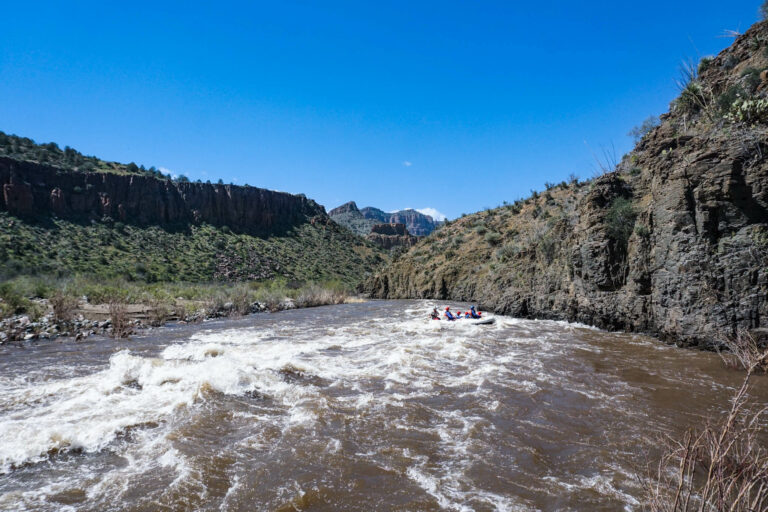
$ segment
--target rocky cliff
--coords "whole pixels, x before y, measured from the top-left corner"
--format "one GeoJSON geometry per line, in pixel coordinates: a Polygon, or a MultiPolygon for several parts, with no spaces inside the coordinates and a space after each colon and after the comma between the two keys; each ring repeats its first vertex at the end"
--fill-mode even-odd
{"type": "Polygon", "coordinates": [[[417,236],[426,236],[436,229],[440,224],[431,217],[412,209],[408,209],[394,212],[385,212],[377,208],[369,207],[359,209],[353,200],[329,211],[329,216],[336,222],[349,228],[354,232],[362,236],[366,236],[375,224],[404,224],[410,234],[417,236]]]}
{"type": "Polygon", "coordinates": [[[425,236],[430,234],[439,224],[431,216],[423,214],[415,210],[411,209],[402,210],[394,212],[385,212],[379,209],[371,207],[367,207],[360,210],[361,213],[365,218],[374,220],[381,223],[396,224],[404,224],[410,234],[417,236],[425,236]]]}
{"type": "Polygon", "coordinates": [[[371,232],[365,237],[370,241],[378,246],[388,250],[395,248],[409,248],[416,244],[418,237],[411,235],[406,228],[405,224],[399,223],[389,223],[385,224],[377,224],[372,227],[371,232]]]}
{"type": "Polygon", "coordinates": [[[47,166],[39,163],[0,157],[0,280],[18,275],[44,275],[70,278],[79,274],[150,282],[181,281],[195,282],[261,280],[282,277],[292,281],[331,281],[354,285],[389,258],[384,251],[332,222],[322,207],[305,197],[251,187],[182,182],[159,178],[149,172],[124,173],[118,164],[111,163],[98,173],[47,166]]]}
{"type": "Polygon", "coordinates": [[[285,232],[293,226],[313,220],[326,223],[327,217],[323,208],[305,197],[251,187],[177,182],[145,175],[129,175],[67,171],[39,164],[0,157],[0,209],[18,215],[30,216],[51,214],[68,219],[95,219],[110,218],[117,221],[142,225],[178,226],[205,223],[217,226],[226,226],[235,231],[266,235],[285,232]]]}
{"type": "Polygon", "coordinates": [[[717,57],[701,61],[698,78],[694,75],[658,126],[645,135],[633,152],[625,156],[616,169],[588,182],[562,183],[530,198],[505,207],[467,216],[432,234],[367,282],[365,288],[376,297],[422,297],[480,302],[481,307],[516,316],[572,320],[606,328],[650,333],[686,345],[712,346],[738,329],[764,330],[768,324],[768,80],[768,23],[763,22],[750,29],[717,57]]]}

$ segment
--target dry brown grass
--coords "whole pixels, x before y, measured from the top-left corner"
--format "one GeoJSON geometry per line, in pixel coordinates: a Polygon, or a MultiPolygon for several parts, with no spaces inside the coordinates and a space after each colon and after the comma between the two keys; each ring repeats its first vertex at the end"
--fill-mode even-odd
{"type": "Polygon", "coordinates": [[[735,368],[745,370],[752,368],[752,372],[757,372],[768,373],[768,349],[759,346],[754,337],[746,331],[740,331],[737,335],[726,344],[727,352],[718,352],[726,365],[731,368],[735,368]]]}
{"type": "Polygon", "coordinates": [[[110,321],[112,329],[111,333],[112,337],[118,339],[126,338],[133,332],[125,303],[114,301],[109,304],[110,321]]]}
{"type": "Polygon", "coordinates": [[[735,362],[747,372],[742,384],[731,400],[730,408],[721,419],[709,420],[703,429],[689,429],[679,438],[666,437],[662,442],[663,453],[657,464],[648,466],[645,477],[640,479],[647,496],[645,509],[654,512],[727,512],[748,512],[768,510],[768,450],[765,445],[766,433],[765,428],[767,407],[751,403],[749,399],[751,380],[757,372],[767,371],[766,362],[768,352],[759,348],[752,337],[745,333],[741,333],[728,343],[732,354],[725,361],[735,362]]]}
{"type": "Polygon", "coordinates": [[[164,325],[172,314],[172,306],[162,301],[156,300],[152,302],[148,311],[148,319],[150,326],[157,327],[164,325]]]}
{"type": "Polygon", "coordinates": [[[327,305],[343,304],[347,296],[345,292],[335,289],[316,286],[310,286],[302,291],[295,299],[295,305],[299,308],[313,307],[327,305]]]}
{"type": "Polygon", "coordinates": [[[48,299],[52,307],[55,321],[59,323],[68,323],[72,321],[76,309],[79,303],[78,299],[71,295],[58,291],[57,291],[48,299]]]}

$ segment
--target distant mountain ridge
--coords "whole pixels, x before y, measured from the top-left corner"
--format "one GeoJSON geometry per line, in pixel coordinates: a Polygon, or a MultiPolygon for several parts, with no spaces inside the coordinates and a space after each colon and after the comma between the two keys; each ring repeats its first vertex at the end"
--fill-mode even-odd
{"type": "Polygon", "coordinates": [[[429,216],[412,209],[407,209],[394,212],[387,212],[374,207],[359,208],[353,200],[329,211],[329,216],[336,222],[347,227],[360,236],[368,236],[375,224],[404,224],[411,235],[418,236],[426,236],[433,232],[442,223],[429,216]]]}

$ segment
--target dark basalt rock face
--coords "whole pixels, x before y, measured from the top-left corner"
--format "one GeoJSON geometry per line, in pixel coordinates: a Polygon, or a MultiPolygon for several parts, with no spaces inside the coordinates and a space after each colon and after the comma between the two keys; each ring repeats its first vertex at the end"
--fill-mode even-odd
{"type": "Polygon", "coordinates": [[[405,224],[399,223],[388,223],[386,224],[377,224],[372,227],[371,232],[366,238],[377,245],[387,250],[397,247],[410,247],[416,244],[419,237],[411,235],[406,228],[405,224]]]}
{"type": "Polygon", "coordinates": [[[182,183],[158,179],[148,176],[66,171],[39,164],[0,157],[0,210],[23,216],[36,216],[52,214],[69,219],[100,219],[108,217],[114,220],[142,225],[182,226],[188,224],[207,223],[218,226],[226,226],[236,231],[257,234],[273,234],[283,232],[298,224],[327,218],[323,207],[304,197],[252,187],[195,183],[182,183]]]}
{"type": "MultiPolygon", "coordinates": [[[[576,321],[608,329],[649,333],[682,345],[712,347],[741,328],[764,334],[768,325],[768,119],[741,124],[717,112],[715,104],[708,113],[671,111],[613,171],[590,182],[555,188],[519,204],[467,216],[432,234],[364,284],[364,289],[377,298],[433,298],[479,302],[483,308],[515,316],[576,321]],[[632,217],[616,218],[617,204],[631,203],[632,217]],[[625,228],[626,237],[615,235],[625,228]]],[[[755,50],[753,41],[768,39],[768,21],[753,27],[712,62],[710,70],[702,74],[703,86],[716,97],[746,79],[753,70],[768,68],[768,58],[761,48],[755,50]]],[[[768,96],[768,83],[763,83],[753,92],[755,99],[768,96]]]]}

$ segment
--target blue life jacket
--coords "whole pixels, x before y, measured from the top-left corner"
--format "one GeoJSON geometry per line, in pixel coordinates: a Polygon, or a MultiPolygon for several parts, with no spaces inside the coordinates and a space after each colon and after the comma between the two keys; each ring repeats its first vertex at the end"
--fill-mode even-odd
{"type": "Polygon", "coordinates": [[[446,311],[445,314],[446,317],[450,320],[454,320],[457,318],[453,316],[450,311],[446,311]]]}

